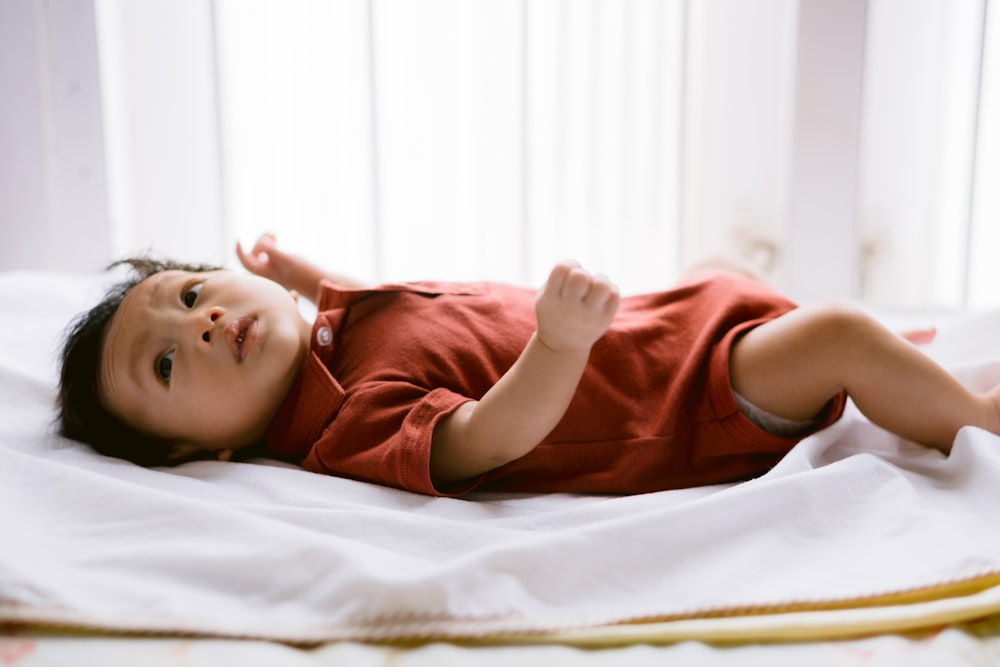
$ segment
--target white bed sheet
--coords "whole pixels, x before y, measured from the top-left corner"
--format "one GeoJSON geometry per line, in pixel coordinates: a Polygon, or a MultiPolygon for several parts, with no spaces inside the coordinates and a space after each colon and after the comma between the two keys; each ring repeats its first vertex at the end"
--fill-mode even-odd
{"type": "MultiPolygon", "coordinates": [[[[861,605],[864,600],[920,590],[946,591],[959,581],[992,582],[1000,573],[1000,438],[975,429],[962,430],[950,457],[899,440],[871,426],[852,407],[837,425],[805,441],[765,477],[743,484],[616,498],[568,496],[480,496],[473,500],[436,499],[305,472],[286,465],[203,462],[153,471],[104,457],[51,433],[58,334],[72,315],[91,304],[100,292],[102,277],[16,272],[0,274],[0,299],[5,305],[0,355],[0,622],[309,642],[432,638],[626,642],[793,637],[788,627],[772,635],[757,613],[861,605]]],[[[1000,342],[1000,316],[989,314],[959,318],[927,349],[971,385],[987,386],[1000,379],[996,340],[1000,342]]],[[[893,630],[960,621],[1000,610],[995,588],[976,595],[917,605],[876,627],[893,630]],[[931,622],[912,611],[935,605],[931,622]]],[[[867,632],[849,612],[834,612],[807,637],[867,632]]]]}

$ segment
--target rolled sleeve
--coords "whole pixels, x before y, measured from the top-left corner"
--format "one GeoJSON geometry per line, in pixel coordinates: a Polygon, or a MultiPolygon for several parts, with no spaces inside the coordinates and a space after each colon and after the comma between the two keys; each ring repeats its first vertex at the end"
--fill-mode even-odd
{"type": "Polygon", "coordinates": [[[428,390],[405,382],[373,382],[355,391],[343,405],[337,417],[329,424],[302,465],[316,472],[333,473],[350,478],[392,486],[430,495],[457,496],[467,493],[478,485],[479,479],[443,491],[435,488],[430,475],[430,457],[433,432],[438,422],[472,399],[447,389],[428,390]]]}

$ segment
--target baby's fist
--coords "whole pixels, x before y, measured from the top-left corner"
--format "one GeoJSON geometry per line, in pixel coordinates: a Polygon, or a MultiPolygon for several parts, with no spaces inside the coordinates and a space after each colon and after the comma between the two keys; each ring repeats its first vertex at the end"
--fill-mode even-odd
{"type": "Polygon", "coordinates": [[[614,318],[620,302],[619,289],[604,274],[591,274],[574,261],[566,261],[555,266],[550,274],[549,279],[540,291],[536,300],[536,313],[538,321],[538,337],[548,347],[556,351],[588,349],[605,333],[614,318]]]}

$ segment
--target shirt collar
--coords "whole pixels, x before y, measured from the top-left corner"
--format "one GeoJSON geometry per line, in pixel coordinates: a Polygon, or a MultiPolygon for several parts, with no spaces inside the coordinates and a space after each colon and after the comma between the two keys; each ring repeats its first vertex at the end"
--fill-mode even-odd
{"type": "Polygon", "coordinates": [[[328,369],[326,363],[332,354],[334,333],[333,322],[322,312],[317,318],[312,330],[310,351],[296,380],[265,433],[265,442],[268,450],[283,458],[300,460],[306,456],[326,425],[334,418],[345,398],[345,391],[328,369]]]}

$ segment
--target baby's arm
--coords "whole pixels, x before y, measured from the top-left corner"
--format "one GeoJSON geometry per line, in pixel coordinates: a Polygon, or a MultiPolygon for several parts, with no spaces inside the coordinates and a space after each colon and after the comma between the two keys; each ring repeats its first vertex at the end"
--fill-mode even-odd
{"type": "Polygon", "coordinates": [[[571,261],[556,266],[536,299],[537,329],[512,367],[479,401],[470,401],[439,422],[433,434],[430,468],[434,484],[445,485],[470,478],[514,460],[528,453],[548,435],[563,416],[570,403],[585,368],[592,345],[604,334],[614,317],[620,300],[617,288],[604,277],[592,275],[571,261]]]}
{"type": "Polygon", "coordinates": [[[344,288],[360,288],[365,286],[350,279],[329,274],[299,257],[285,253],[277,248],[276,239],[272,234],[263,234],[249,252],[244,251],[241,244],[236,244],[236,254],[243,266],[252,273],[273,280],[286,288],[306,297],[311,300],[315,300],[320,281],[324,278],[344,288]]]}

